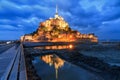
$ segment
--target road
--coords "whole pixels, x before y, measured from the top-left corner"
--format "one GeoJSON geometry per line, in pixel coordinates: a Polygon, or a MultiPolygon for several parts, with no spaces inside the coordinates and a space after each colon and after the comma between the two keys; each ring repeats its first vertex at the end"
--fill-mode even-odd
{"type": "Polygon", "coordinates": [[[3,44],[5,45],[0,45],[0,54],[2,54],[2,53],[10,48],[16,44],[5,44],[7,45],[3,44]]]}
{"type": "Polygon", "coordinates": [[[18,52],[17,46],[19,45],[12,43],[14,44],[9,44],[0,46],[0,80],[3,80],[3,76],[5,80],[5,78],[9,72],[11,68],[11,66],[12,66],[16,56],[17,50],[18,52]]]}

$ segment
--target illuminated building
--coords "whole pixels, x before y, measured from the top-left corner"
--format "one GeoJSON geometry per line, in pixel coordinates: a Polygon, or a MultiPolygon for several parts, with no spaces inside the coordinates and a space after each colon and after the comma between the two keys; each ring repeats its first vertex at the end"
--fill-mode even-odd
{"type": "Polygon", "coordinates": [[[30,36],[30,33],[29,36],[23,36],[25,37],[24,40],[22,38],[22,41],[27,41],[38,42],[98,42],[98,38],[93,34],[83,34],[77,31],[73,30],[69,27],[69,24],[65,21],[63,17],[59,16],[58,11],[57,5],[56,7],[56,12],[54,16],[54,18],[49,18],[49,19],[45,21],[40,23],[38,28],[33,34],[32,32],[30,36]]]}

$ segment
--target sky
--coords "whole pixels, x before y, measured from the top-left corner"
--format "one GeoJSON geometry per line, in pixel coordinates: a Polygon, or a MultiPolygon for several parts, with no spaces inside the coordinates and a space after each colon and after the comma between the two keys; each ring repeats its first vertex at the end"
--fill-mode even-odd
{"type": "Polygon", "coordinates": [[[0,40],[13,40],[20,39],[20,36],[30,33],[34,31],[38,28],[40,22],[44,21],[54,16],[55,12],[56,4],[58,5],[58,11],[59,15],[63,17],[69,24],[69,25],[72,29],[77,30],[82,33],[95,33],[96,36],[98,36],[99,40],[103,40],[102,39],[106,40],[115,39],[119,39],[120,41],[120,0],[0,0],[0,40]]]}

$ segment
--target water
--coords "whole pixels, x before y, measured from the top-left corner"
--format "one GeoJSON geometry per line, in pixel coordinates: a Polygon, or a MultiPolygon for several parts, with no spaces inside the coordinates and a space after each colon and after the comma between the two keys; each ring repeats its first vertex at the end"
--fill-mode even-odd
{"type": "Polygon", "coordinates": [[[49,55],[34,57],[33,64],[36,70],[38,75],[43,79],[41,80],[104,80],[99,77],[99,76],[87,71],[88,70],[85,70],[77,66],[73,65],[72,64],[67,62],[63,60],[57,56],[53,54],[49,55]]]}
{"type": "Polygon", "coordinates": [[[107,50],[105,51],[82,51],[81,53],[88,56],[96,57],[111,65],[113,65],[120,66],[120,50],[107,50]]]}
{"type": "Polygon", "coordinates": [[[75,47],[71,44],[68,45],[57,45],[49,46],[45,46],[35,47],[35,49],[51,49],[53,50],[58,49],[56,50],[63,49],[71,49],[75,47]]]}

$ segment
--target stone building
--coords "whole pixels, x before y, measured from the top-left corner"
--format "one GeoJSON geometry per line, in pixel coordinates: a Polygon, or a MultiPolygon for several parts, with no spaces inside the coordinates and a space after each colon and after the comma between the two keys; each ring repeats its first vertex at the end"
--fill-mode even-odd
{"type": "MultiPolygon", "coordinates": [[[[41,42],[76,42],[74,41],[81,42],[98,42],[98,38],[92,33],[87,34],[83,34],[77,31],[73,30],[69,27],[69,25],[64,19],[64,18],[58,15],[58,11],[56,7],[56,12],[54,16],[54,18],[49,18],[49,19],[45,21],[40,23],[38,29],[34,32],[36,33],[32,33],[32,35],[29,34],[24,36],[24,39],[21,39],[25,41],[41,42]]],[[[21,38],[23,38],[22,36],[21,38]]]]}

